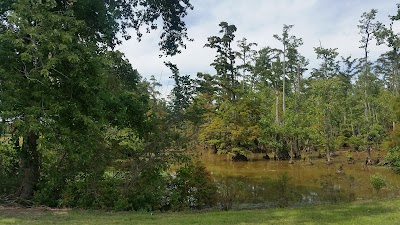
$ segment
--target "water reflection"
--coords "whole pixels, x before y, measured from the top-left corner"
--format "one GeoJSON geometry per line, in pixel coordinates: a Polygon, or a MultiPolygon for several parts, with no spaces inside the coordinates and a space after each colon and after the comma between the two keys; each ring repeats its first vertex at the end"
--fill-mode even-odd
{"type": "Polygon", "coordinates": [[[395,174],[390,168],[377,166],[365,166],[364,153],[354,153],[355,164],[348,164],[346,157],[347,151],[340,151],[334,160],[334,164],[330,165],[326,165],[324,159],[317,159],[316,155],[308,155],[306,160],[299,160],[290,165],[288,161],[266,161],[262,160],[262,154],[254,154],[248,162],[232,162],[229,155],[217,155],[207,152],[203,152],[201,156],[202,161],[210,172],[213,178],[219,185],[219,190],[222,200],[221,205],[227,205],[231,204],[232,207],[247,208],[307,204],[311,204],[317,201],[324,201],[335,202],[362,199],[377,198],[399,196],[400,179],[400,175],[395,174]],[[377,194],[370,185],[370,176],[376,173],[380,173],[385,179],[388,185],[377,194]],[[286,184],[282,184],[283,174],[287,174],[289,180],[286,184]],[[311,160],[313,165],[310,165],[308,158],[311,160]]]}

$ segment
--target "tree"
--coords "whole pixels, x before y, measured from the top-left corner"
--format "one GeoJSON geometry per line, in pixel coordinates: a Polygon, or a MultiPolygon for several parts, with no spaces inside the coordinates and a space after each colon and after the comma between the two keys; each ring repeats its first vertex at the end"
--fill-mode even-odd
{"type": "MultiPolygon", "coordinates": [[[[369,94],[368,79],[372,79],[370,71],[370,65],[368,60],[369,46],[374,34],[379,28],[381,26],[379,22],[374,21],[377,13],[377,9],[373,9],[369,12],[364,12],[359,23],[358,27],[360,30],[360,34],[362,35],[362,39],[360,40],[361,46],[360,46],[364,51],[364,61],[363,63],[364,67],[364,71],[358,79],[363,80],[363,89],[364,95],[363,99],[364,103],[364,113],[365,123],[367,124],[366,133],[369,133],[370,127],[372,125],[371,116],[371,109],[370,105],[369,94]]],[[[370,147],[367,143],[366,145],[369,159],[370,157],[370,147]]],[[[365,138],[368,139],[368,137],[365,138]]],[[[367,142],[367,140],[364,141],[367,142]]]]}
{"type": "MultiPolygon", "coordinates": [[[[259,113],[256,102],[257,100],[253,94],[250,86],[240,79],[239,67],[236,64],[236,56],[246,58],[250,47],[243,41],[243,54],[239,54],[233,49],[232,44],[234,42],[236,26],[222,21],[219,25],[221,28],[220,32],[221,36],[212,36],[208,38],[208,42],[205,46],[217,50],[217,55],[212,65],[218,73],[214,76],[207,77],[203,76],[202,78],[214,78],[211,84],[214,88],[212,100],[208,101],[211,110],[206,123],[202,127],[200,138],[215,150],[215,152],[233,154],[233,160],[247,160],[246,155],[257,149],[258,145],[259,127],[257,126],[259,113]]],[[[211,83],[207,80],[199,81],[201,89],[207,89],[211,83]],[[208,86],[201,87],[203,83],[208,86]]],[[[248,67],[249,63],[245,63],[244,67],[248,67]]],[[[209,95],[202,95],[205,97],[209,95]]]]}
{"type": "Polygon", "coordinates": [[[280,51],[276,49],[272,49],[268,47],[260,50],[257,57],[255,59],[255,65],[253,73],[259,78],[259,93],[261,96],[263,110],[262,114],[262,118],[260,122],[261,128],[263,131],[263,136],[261,140],[263,143],[274,149],[274,159],[288,159],[288,154],[283,143],[283,131],[281,128],[283,115],[280,101],[282,82],[281,78],[282,74],[282,64],[280,60],[280,51]],[[270,102],[271,97],[275,99],[274,103],[270,102]],[[268,110],[273,109],[273,112],[268,110]]]}
{"type": "MultiPolygon", "coordinates": [[[[394,32],[393,25],[395,21],[399,20],[400,10],[400,5],[397,3],[398,11],[397,16],[389,16],[391,22],[388,27],[379,23],[378,22],[379,26],[375,32],[375,36],[378,45],[384,44],[391,49],[389,52],[383,53],[377,61],[376,69],[378,74],[382,76],[384,80],[386,88],[388,89],[397,97],[400,93],[400,80],[399,76],[400,64],[400,39],[399,34],[394,32]]],[[[396,124],[399,121],[393,120],[392,125],[394,131],[396,124]]]]}
{"type": "Polygon", "coordinates": [[[253,73],[261,79],[260,87],[272,87],[275,91],[275,124],[277,127],[280,126],[281,120],[280,112],[279,107],[280,107],[279,102],[280,89],[282,84],[280,77],[281,75],[281,65],[279,55],[279,51],[276,49],[272,49],[268,47],[260,50],[255,60],[255,65],[253,73]]]}
{"type": "Polygon", "coordinates": [[[172,114],[176,117],[176,121],[182,121],[186,119],[185,116],[187,110],[190,105],[195,93],[195,89],[194,80],[190,79],[190,75],[185,75],[181,76],[176,66],[170,64],[171,69],[173,73],[172,78],[174,79],[175,83],[174,87],[171,92],[172,108],[172,114]]]}
{"type": "MultiPolygon", "coordinates": [[[[182,19],[192,7],[188,0],[165,1],[114,1],[109,4],[103,1],[79,1],[75,3],[67,0],[43,1],[18,0],[2,2],[0,6],[0,44],[1,60],[0,81],[2,85],[0,96],[1,106],[1,117],[10,120],[14,128],[13,134],[16,147],[20,153],[20,184],[15,195],[22,199],[30,199],[37,188],[39,181],[48,175],[52,179],[56,179],[60,188],[69,178],[74,178],[78,172],[87,173],[95,178],[101,176],[104,168],[109,162],[104,151],[105,144],[102,140],[102,128],[110,119],[105,111],[108,94],[116,96],[108,91],[106,82],[110,76],[127,75],[122,67],[117,69],[121,74],[114,74],[109,65],[108,50],[120,42],[116,36],[120,31],[125,38],[129,38],[127,28],[134,27],[137,31],[138,37],[142,37],[139,28],[143,25],[148,25],[150,30],[156,28],[155,21],[162,16],[164,24],[160,44],[161,51],[169,56],[179,53],[179,47],[184,45],[183,40],[187,38],[186,27],[182,19]],[[65,173],[60,177],[50,175],[58,170],[65,173]]],[[[135,80],[126,80],[122,83],[135,86],[135,80]]],[[[113,59],[122,59],[118,56],[113,59]]]]}
{"type": "Polygon", "coordinates": [[[276,34],[272,36],[282,43],[283,47],[282,54],[283,54],[282,69],[283,74],[282,75],[282,109],[284,115],[285,113],[286,105],[285,101],[286,87],[287,65],[286,58],[291,54],[295,53],[298,46],[302,45],[302,40],[301,38],[299,39],[294,36],[289,36],[289,32],[291,28],[295,25],[284,25],[283,28],[283,32],[281,37],[276,34]]]}
{"type": "Polygon", "coordinates": [[[334,110],[340,108],[340,107],[334,105],[339,99],[340,94],[343,93],[340,89],[342,88],[342,84],[337,77],[339,67],[336,58],[338,56],[337,49],[329,49],[321,47],[314,48],[314,49],[318,59],[323,59],[319,69],[313,69],[312,78],[314,81],[311,85],[312,89],[313,89],[316,102],[315,103],[317,110],[317,117],[319,117],[318,114],[322,116],[323,132],[325,140],[326,159],[328,163],[331,163],[331,150],[332,142],[331,138],[332,130],[332,121],[334,114],[334,110]]]}
{"type": "MultiPolygon", "coordinates": [[[[275,34],[274,37],[283,44],[283,50],[279,50],[283,56],[282,67],[282,112],[281,125],[285,126],[286,116],[287,100],[287,93],[290,93],[290,87],[293,81],[297,80],[297,82],[293,85],[297,85],[299,88],[300,80],[300,74],[302,74],[300,62],[302,60],[298,52],[297,48],[303,44],[302,39],[295,36],[289,36],[289,31],[295,25],[283,25],[283,32],[281,37],[275,34]]],[[[297,156],[298,149],[297,142],[298,144],[297,138],[293,137],[289,137],[283,134],[283,146],[287,146],[290,141],[291,138],[294,146],[291,147],[291,157],[294,158],[296,157],[293,151],[294,147],[297,156]]],[[[298,97],[299,92],[295,92],[295,97],[298,97]]],[[[292,126],[297,126],[295,121],[293,120],[294,124],[292,126]]],[[[295,136],[294,132],[290,132],[295,136]]],[[[287,130],[285,127],[283,130],[287,130]]],[[[291,127],[291,125],[287,126],[291,127]]]]}
{"type": "Polygon", "coordinates": [[[208,38],[208,43],[204,45],[207,47],[212,48],[217,50],[217,55],[214,61],[211,65],[214,66],[217,72],[217,79],[223,91],[222,95],[222,99],[227,98],[234,104],[236,100],[237,76],[237,69],[235,66],[235,60],[236,56],[232,46],[235,36],[234,31],[235,33],[237,29],[235,25],[230,25],[226,22],[221,22],[219,25],[222,29],[218,32],[222,34],[222,37],[212,36],[208,38]]]}
{"type": "Polygon", "coordinates": [[[257,46],[257,43],[248,43],[246,38],[244,38],[238,41],[239,52],[238,50],[236,53],[237,57],[242,61],[242,64],[238,66],[238,69],[242,69],[242,74],[243,82],[247,82],[251,87],[254,87],[255,78],[250,74],[250,76],[247,75],[246,72],[251,71],[252,67],[251,63],[253,59],[257,52],[251,48],[253,47],[251,46],[257,46]]]}

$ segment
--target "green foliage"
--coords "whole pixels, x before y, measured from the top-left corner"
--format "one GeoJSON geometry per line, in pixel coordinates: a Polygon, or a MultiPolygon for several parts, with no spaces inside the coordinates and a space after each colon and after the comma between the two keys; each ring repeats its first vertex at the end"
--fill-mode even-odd
{"type": "Polygon", "coordinates": [[[9,193],[16,188],[17,183],[18,165],[17,154],[18,154],[16,150],[11,142],[11,138],[7,137],[0,136],[0,195],[8,194],[9,193]]]}
{"type": "Polygon", "coordinates": [[[370,127],[370,131],[368,133],[368,140],[369,144],[373,144],[377,145],[383,141],[384,130],[382,126],[378,124],[374,124],[370,127]]]}
{"type": "Polygon", "coordinates": [[[162,208],[164,204],[163,200],[167,195],[167,181],[168,177],[160,173],[161,171],[157,168],[149,168],[142,173],[136,180],[130,180],[128,179],[126,184],[128,188],[124,188],[122,191],[123,193],[123,197],[128,199],[129,206],[131,207],[127,209],[141,210],[139,209],[150,210],[158,210],[162,208]]]}
{"type": "Polygon", "coordinates": [[[170,186],[170,200],[169,204],[171,208],[175,210],[189,209],[199,209],[213,207],[216,203],[216,187],[211,178],[209,173],[203,165],[199,162],[190,162],[177,170],[176,176],[172,178],[170,186]]]}
{"type": "MultiPolygon", "coordinates": [[[[132,210],[167,210],[200,209],[214,206],[216,199],[216,187],[211,179],[209,174],[201,164],[197,163],[190,163],[184,165],[177,171],[176,176],[171,176],[166,173],[159,167],[155,166],[151,168],[149,167],[142,171],[139,175],[132,171],[123,172],[119,171],[115,172],[107,172],[102,176],[95,177],[88,174],[81,174],[67,181],[60,199],[56,202],[52,206],[72,207],[78,208],[95,209],[132,210]]],[[[37,193],[36,200],[50,205],[55,197],[49,196],[44,187],[41,192],[37,193]]]]}
{"type": "Polygon", "coordinates": [[[387,185],[386,182],[385,178],[381,175],[378,173],[376,173],[370,176],[370,182],[372,186],[375,190],[378,193],[381,189],[387,185]]]}
{"type": "Polygon", "coordinates": [[[363,145],[363,140],[359,137],[355,136],[351,136],[348,141],[348,142],[350,146],[354,151],[358,151],[362,149],[359,148],[363,145]]]}
{"type": "MultiPolygon", "coordinates": [[[[118,193],[116,189],[121,182],[121,180],[109,178],[105,178],[103,179],[99,177],[97,178],[81,174],[73,180],[69,180],[66,185],[65,189],[58,203],[58,206],[65,207],[70,207],[90,209],[109,209],[113,207],[115,203],[113,202],[119,200],[118,193]]],[[[43,196],[37,196],[38,198],[43,196]]]]}
{"type": "Polygon", "coordinates": [[[353,161],[354,161],[354,157],[352,153],[350,152],[349,151],[346,155],[346,157],[348,161],[348,162],[353,161]]]}
{"type": "Polygon", "coordinates": [[[340,135],[336,137],[335,137],[332,142],[333,142],[332,145],[334,150],[336,150],[342,147],[343,147],[344,143],[345,143],[346,137],[341,135],[340,135]]]}
{"type": "Polygon", "coordinates": [[[383,147],[387,150],[389,150],[396,147],[400,146],[400,129],[397,125],[394,130],[390,132],[383,143],[383,147]]]}
{"type": "Polygon", "coordinates": [[[397,173],[400,173],[400,130],[398,126],[396,126],[394,130],[390,133],[386,139],[383,144],[384,149],[388,150],[387,151],[386,159],[397,173]]]}
{"type": "Polygon", "coordinates": [[[161,209],[163,200],[167,194],[166,187],[167,181],[166,177],[162,176],[156,168],[147,170],[133,181],[126,178],[132,174],[119,172],[115,173],[107,173],[101,177],[90,177],[83,174],[68,182],[66,187],[59,202],[59,206],[92,209],[136,210],[157,210],[161,209]]]}
{"type": "Polygon", "coordinates": [[[390,164],[394,170],[398,173],[400,173],[400,146],[396,146],[389,149],[387,154],[386,159],[390,164]]]}

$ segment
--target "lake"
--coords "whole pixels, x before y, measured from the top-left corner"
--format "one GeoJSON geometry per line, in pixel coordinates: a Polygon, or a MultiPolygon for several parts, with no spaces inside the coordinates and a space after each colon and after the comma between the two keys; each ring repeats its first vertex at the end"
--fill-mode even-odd
{"type": "MultiPolygon", "coordinates": [[[[400,195],[400,175],[394,173],[389,167],[365,165],[366,154],[363,152],[350,152],[355,160],[354,165],[347,162],[349,152],[346,148],[336,151],[337,156],[333,158],[333,162],[330,166],[325,163],[325,159],[321,159],[317,158],[318,152],[305,153],[302,160],[297,160],[292,164],[287,161],[262,160],[263,154],[254,154],[249,157],[249,161],[245,162],[233,162],[230,155],[218,155],[205,151],[201,151],[200,158],[213,178],[220,186],[219,191],[228,198],[236,208],[245,208],[274,206],[279,199],[289,195],[288,199],[289,205],[293,205],[306,204],[318,202],[341,200],[340,195],[347,196],[352,199],[364,199],[394,197],[400,195]],[[377,193],[373,188],[370,182],[370,176],[377,173],[383,176],[386,182],[386,186],[377,193]],[[285,172],[289,179],[283,186],[278,181],[283,179],[285,172]]],[[[384,151],[372,152],[372,158],[386,155],[384,151]]]]}

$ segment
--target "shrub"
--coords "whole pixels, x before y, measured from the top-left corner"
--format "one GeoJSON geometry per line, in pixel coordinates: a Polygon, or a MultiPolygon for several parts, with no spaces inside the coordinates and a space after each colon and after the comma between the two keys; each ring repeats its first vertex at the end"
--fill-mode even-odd
{"type": "Polygon", "coordinates": [[[15,175],[19,173],[18,172],[18,157],[17,152],[11,143],[11,140],[6,138],[0,137],[0,195],[7,195],[13,192],[15,189],[18,179],[19,178],[15,175]]]}
{"type": "Polygon", "coordinates": [[[398,173],[400,173],[400,146],[398,146],[390,148],[387,154],[386,158],[387,160],[395,171],[398,173]]]}
{"type": "Polygon", "coordinates": [[[138,210],[145,210],[149,211],[158,210],[164,210],[200,209],[206,207],[212,207],[215,203],[215,198],[216,188],[204,166],[199,163],[187,163],[178,170],[175,178],[164,171],[166,170],[155,165],[149,167],[136,173],[135,171],[106,172],[102,175],[87,174],[81,173],[71,179],[67,179],[61,188],[58,184],[62,181],[48,179],[42,185],[39,192],[35,193],[36,201],[40,204],[55,206],[72,207],[88,209],[138,210]]]}
{"type": "Polygon", "coordinates": [[[129,204],[133,207],[127,209],[132,210],[160,210],[163,206],[163,201],[164,197],[168,195],[167,187],[168,183],[168,176],[162,174],[162,171],[157,168],[153,168],[145,171],[135,180],[126,180],[124,183],[124,187],[121,187],[123,195],[122,196],[128,199],[129,204]]]}
{"type": "Polygon", "coordinates": [[[341,135],[340,135],[335,138],[333,138],[332,143],[333,147],[335,150],[341,148],[345,143],[347,138],[345,136],[341,135]]]}
{"type": "Polygon", "coordinates": [[[379,192],[382,188],[386,186],[386,182],[384,177],[381,175],[377,173],[376,173],[372,175],[371,174],[370,181],[370,182],[372,186],[375,190],[378,194],[379,192]]]}
{"type": "Polygon", "coordinates": [[[359,137],[355,136],[351,136],[348,140],[348,143],[353,150],[355,151],[359,151],[361,146],[363,145],[363,140],[359,137]]]}
{"type": "Polygon", "coordinates": [[[171,180],[170,189],[170,207],[174,210],[181,210],[186,208],[197,209],[205,208],[214,206],[216,202],[216,186],[213,182],[209,173],[205,168],[200,162],[190,162],[185,165],[179,169],[176,173],[176,177],[171,180]]]}

